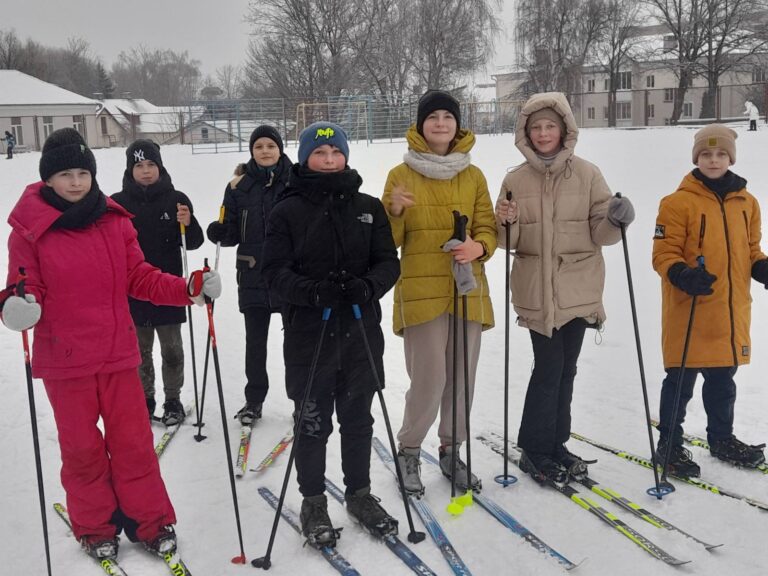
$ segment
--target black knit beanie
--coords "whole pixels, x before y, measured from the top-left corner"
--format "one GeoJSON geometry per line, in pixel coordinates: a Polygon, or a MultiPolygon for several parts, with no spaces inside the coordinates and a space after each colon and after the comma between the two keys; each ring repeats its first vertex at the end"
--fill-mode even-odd
{"type": "Polygon", "coordinates": [[[79,132],[72,128],[65,128],[53,131],[45,141],[43,147],[39,165],[40,178],[45,181],[55,174],[59,172],[75,168],[81,168],[89,171],[92,177],[96,177],[96,159],[79,132]]]}
{"type": "Polygon", "coordinates": [[[128,171],[132,171],[133,167],[139,162],[148,160],[154,162],[162,172],[163,164],[159,145],[152,141],[147,139],[138,139],[129,145],[126,151],[126,167],[128,171]]]}
{"type": "Polygon", "coordinates": [[[249,150],[252,156],[253,146],[256,140],[263,137],[266,137],[272,140],[277,144],[280,154],[283,155],[283,141],[277,129],[269,125],[260,125],[251,134],[249,142],[249,150]]]}
{"type": "Polygon", "coordinates": [[[446,110],[454,116],[457,124],[457,132],[460,128],[460,104],[450,93],[440,90],[430,90],[423,95],[418,102],[417,115],[417,122],[416,126],[419,133],[422,134],[422,128],[425,120],[431,113],[437,110],[446,110]]]}

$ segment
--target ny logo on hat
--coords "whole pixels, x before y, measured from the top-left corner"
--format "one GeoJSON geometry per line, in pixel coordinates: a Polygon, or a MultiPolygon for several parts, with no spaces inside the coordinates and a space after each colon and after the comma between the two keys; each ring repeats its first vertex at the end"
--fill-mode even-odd
{"type": "Polygon", "coordinates": [[[335,135],[335,131],[330,126],[325,128],[318,128],[314,139],[316,140],[321,137],[325,137],[326,139],[330,139],[335,135]]]}
{"type": "Polygon", "coordinates": [[[141,162],[146,160],[144,155],[144,151],[140,149],[134,151],[134,162],[136,163],[141,162]]]}

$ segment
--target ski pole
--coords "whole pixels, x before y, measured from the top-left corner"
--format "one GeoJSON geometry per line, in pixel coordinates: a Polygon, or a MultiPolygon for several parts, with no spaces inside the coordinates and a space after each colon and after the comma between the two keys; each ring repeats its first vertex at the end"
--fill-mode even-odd
{"type": "MultiPolygon", "coordinates": [[[[200,442],[208,437],[201,434],[201,429],[204,424],[202,420],[205,402],[209,361],[211,345],[211,337],[209,333],[207,338],[203,372],[203,380],[199,411],[196,426],[198,430],[194,437],[197,442],[200,442]]],[[[220,254],[221,242],[217,241],[216,246],[216,250],[214,270],[218,271],[220,254]]],[[[222,204],[220,208],[218,223],[223,224],[225,217],[225,208],[222,204]]],[[[211,314],[213,311],[213,307],[216,303],[212,303],[211,314]]]]}
{"type": "MultiPolygon", "coordinates": [[[[639,329],[639,325],[635,299],[626,232],[626,225],[622,223],[620,227],[628,286],[638,361],[648,435],[651,452],[651,459],[653,470],[655,486],[649,494],[654,495],[659,499],[663,497],[657,466],[651,421],[649,402],[644,367],[639,329]]],[[[616,197],[621,199],[621,193],[617,192],[616,197]]]]}
{"type": "MultiPolygon", "coordinates": [[[[358,323],[369,363],[372,371],[378,397],[380,402],[389,440],[391,453],[396,456],[397,452],[394,437],[382,389],[381,381],[367,336],[359,305],[353,303],[352,307],[354,316],[358,323]]],[[[400,467],[399,459],[395,457],[397,478],[407,518],[410,532],[408,536],[408,541],[412,543],[419,543],[425,539],[425,532],[416,532],[408,502],[408,497],[406,493],[402,471],[400,467]]]]}
{"type": "MultiPolygon", "coordinates": [[[[195,400],[196,422],[200,423],[200,418],[197,374],[196,367],[196,360],[192,311],[191,304],[186,306],[186,310],[189,326],[190,344],[193,379],[193,383],[195,400]]],[[[179,222],[182,246],[183,276],[188,278],[187,240],[186,242],[186,226],[181,222],[179,222]]]]}
{"type": "MultiPolygon", "coordinates": [[[[667,470],[671,453],[673,428],[676,422],[686,365],[687,357],[697,301],[697,295],[693,295],[692,300],[680,368],[677,380],[677,386],[673,404],[673,408],[668,425],[668,434],[666,450],[662,464],[662,474],[660,482],[660,490],[657,494],[653,487],[648,489],[647,493],[660,499],[675,490],[674,486],[667,480],[667,470]]],[[[697,257],[698,267],[703,269],[705,264],[703,254],[697,257]]]]}
{"type": "MultiPolygon", "coordinates": [[[[508,473],[508,450],[509,436],[508,432],[509,420],[509,359],[510,337],[510,300],[511,296],[510,287],[510,278],[511,260],[509,246],[511,242],[510,235],[510,223],[505,221],[505,245],[506,249],[505,258],[505,342],[504,369],[504,452],[503,456],[504,462],[504,473],[495,477],[495,481],[505,487],[517,482],[517,477],[508,473]]],[[[512,199],[512,194],[509,190],[506,195],[507,202],[512,199]]]]}
{"type": "MultiPolygon", "coordinates": [[[[41,457],[33,384],[28,334],[28,330],[22,330],[22,337],[26,377],[32,431],[40,507],[48,576],[52,574],[48,531],[41,457]]],[[[25,299],[25,288],[26,276],[24,267],[20,267],[15,291],[17,296],[25,299]]]]}
{"type": "MultiPolygon", "coordinates": [[[[232,563],[239,564],[244,564],[246,560],[244,549],[239,509],[229,435],[223,390],[214,324],[213,313],[213,301],[207,296],[205,296],[205,302],[207,313],[209,329],[209,335],[214,364],[214,368],[217,384],[223,432],[226,455],[238,535],[240,548],[240,555],[231,559],[232,563]]],[[[207,257],[204,261],[203,273],[209,271],[207,257]]]]}
{"type": "Polygon", "coordinates": [[[282,509],[289,479],[295,457],[295,450],[300,441],[302,426],[305,414],[305,408],[310,395],[317,367],[326,329],[331,313],[331,307],[325,307],[322,312],[322,318],[320,332],[311,363],[307,382],[300,406],[298,416],[295,420],[294,429],[294,440],[289,453],[289,458],[285,473],[269,539],[267,550],[264,556],[251,561],[252,566],[268,570],[271,566],[271,554],[282,509]]]}

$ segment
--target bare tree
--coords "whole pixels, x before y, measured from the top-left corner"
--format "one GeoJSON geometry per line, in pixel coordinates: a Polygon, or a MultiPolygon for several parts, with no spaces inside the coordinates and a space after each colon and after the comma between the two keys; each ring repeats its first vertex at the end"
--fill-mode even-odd
{"type": "Polygon", "coordinates": [[[518,64],[528,73],[528,81],[523,90],[526,94],[554,90],[566,92],[574,91],[580,83],[581,70],[591,49],[600,35],[605,24],[604,6],[601,0],[555,0],[551,2],[542,2],[538,0],[519,0],[516,9],[515,40],[517,47],[518,64]]]}
{"type": "Polygon", "coordinates": [[[142,45],[127,52],[121,52],[112,68],[112,76],[122,91],[130,92],[133,97],[144,98],[158,105],[176,105],[191,101],[196,97],[201,79],[200,62],[189,57],[186,51],[179,53],[169,50],[150,50],[142,45]]]}
{"type": "Polygon", "coordinates": [[[216,69],[216,78],[219,87],[222,91],[223,97],[227,99],[237,99],[240,95],[242,86],[242,67],[230,65],[226,65],[216,69]]]}
{"type": "Polygon", "coordinates": [[[603,13],[604,17],[603,25],[594,48],[595,55],[608,76],[608,116],[609,126],[616,126],[616,115],[617,111],[616,94],[619,87],[620,73],[629,61],[629,54],[639,38],[632,33],[638,23],[639,7],[635,0],[606,0],[603,13]]]}
{"type": "Polygon", "coordinates": [[[20,69],[23,59],[23,45],[16,33],[12,28],[11,30],[0,30],[0,69],[20,69]]]}

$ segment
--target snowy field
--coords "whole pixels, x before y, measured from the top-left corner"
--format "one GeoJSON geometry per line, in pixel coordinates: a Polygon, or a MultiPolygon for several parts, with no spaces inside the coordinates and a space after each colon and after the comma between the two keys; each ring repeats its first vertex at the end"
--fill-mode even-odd
{"type": "MultiPolygon", "coordinates": [[[[679,483],[677,492],[659,502],[644,493],[653,483],[652,472],[572,439],[569,449],[599,462],[590,468],[593,477],[695,536],[724,546],[711,552],[680,535],[651,526],[593,495],[593,499],[674,555],[692,562],[677,569],[666,566],[565,498],[523,476],[517,484],[503,489],[492,478],[503,470],[502,459],[478,442],[473,443],[473,469],[483,480],[485,492],[542,539],[574,562],[585,561],[573,574],[638,576],[674,574],[751,576],[765,573],[764,557],[768,512],[679,483]]],[[[690,165],[693,128],[635,130],[582,130],[577,153],[600,166],[611,188],[631,198],[638,213],[628,235],[652,414],[658,415],[658,396],[663,373],[660,345],[660,282],[650,263],[654,221],[660,197],[673,192],[690,165]]],[[[606,248],[607,274],[605,301],[608,317],[603,334],[588,331],[580,361],[573,403],[573,431],[647,457],[649,452],[622,247],[606,248]]],[[[161,468],[177,513],[180,551],[195,576],[254,574],[254,567],[230,565],[229,559],[239,553],[214,375],[211,367],[205,409],[205,442],[195,442],[193,428],[185,424],[162,458],[161,468]]],[[[45,566],[21,340],[20,335],[0,327],[0,463],[0,575],[44,574],[45,566]]],[[[433,467],[423,466],[427,498],[464,562],[476,574],[560,575],[563,570],[476,506],[455,519],[444,511],[451,487],[433,467]]],[[[768,440],[768,392],[764,376],[768,371],[768,292],[753,283],[753,363],[738,372],[735,433],[750,444],[768,440]]],[[[55,425],[41,381],[35,383],[52,559],[56,576],[100,575],[100,568],[81,553],[50,505],[65,498],[58,477],[60,464],[55,425]]],[[[496,329],[484,332],[472,429],[503,431],[504,255],[498,251],[487,265],[497,322],[496,329]]],[[[221,253],[224,292],[215,309],[229,432],[234,454],[239,432],[232,417],[243,401],[244,327],[237,307],[233,248],[221,253]]],[[[163,159],[178,189],[190,195],[202,227],[217,217],[223,190],[235,165],[249,154],[192,155],[190,147],[163,147],[163,159]]],[[[249,473],[237,483],[246,555],[249,560],[265,554],[274,512],[256,492],[262,484],[279,493],[287,456],[262,475],[249,473]]],[[[291,406],[283,390],[281,322],[273,316],[268,366],[273,386],[251,444],[251,464],[255,465],[290,427],[291,406]]],[[[337,526],[345,527],[338,548],[364,575],[410,574],[407,568],[384,546],[357,529],[341,507],[331,500],[328,511],[337,526]]],[[[332,568],[285,524],[281,522],[272,556],[274,575],[333,574],[332,568]]],[[[388,170],[400,162],[406,147],[403,142],[351,145],[350,164],[364,176],[363,191],[380,197],[388,170]]],[[[401,340],[391,332],[391,295],[382,299],[386,340],[386,398],[395,431],[399,428],[407,382],[401,340]]],[[[739,125],[737,173],[747,178],[750,190],[768,209],[768,176],[765,169],[768,128],[753,134],[739,125]]],[[[4,245],[9,229],[5,220],[25,185],[38,179],[39,153],[26,153],[10,161],[0,158],[0,239],[4,245]]],[[[506,170],[522,161],[511,135],[479,137],[471,156],[487,177],[494,201],[506,170]]],[[[768,502],[768,476],[734,469],[697,448],[693,452],[707,480],[760,500],[768,502]]],[[[528,331],[511,326],[510,432],[516,434],[532,361],[528,331]]],[[[400,522],[403,541],[408,527],[392,476],[374,455],[371,467],[373,490],[400,522]]],[[[124,150],[96,150],[99,183],[106,194],[118,191],[125,165],[124,150]]],[[[161,564],[123,538],[119,559],[128,573],[149,576],[168,573],[161,564]]],[[[452,573],[430,538],[412,548],[439,575],[452,573]]],[[[689,433],[705,435],[706,421],[698,386],[685,427],[689,433]]],[[[328,478],[341,485],[338,436],[334,433],[329,444],[328,478]]],[[[194,309],[199,374],[202,370],[206,323],[203,309],[194,309]]],[[[213,260],[215,249],[209,242],[190,255],[190,268],[200,267],[204,256],[213,260]]],[[[297,512],[301,500],[292,475],[286,503],[297,512]]],[[[182,398],[186,405],[194,398],[190,367],[182,398]]],[[[379,407],[375,401],[376,432],[383,440],[386,432],[379,407]]],[[[436,453],[438,441],[434,430],[423,447],[436,453]]],[[[6,249],[0,250],[0,270],[7,267],[6,249]]],[[[297,150],[289,145],[287,153],[295,159],[297,150]]]]}

